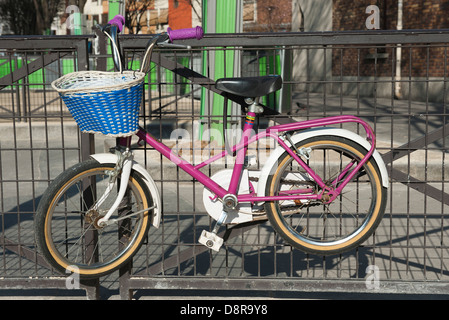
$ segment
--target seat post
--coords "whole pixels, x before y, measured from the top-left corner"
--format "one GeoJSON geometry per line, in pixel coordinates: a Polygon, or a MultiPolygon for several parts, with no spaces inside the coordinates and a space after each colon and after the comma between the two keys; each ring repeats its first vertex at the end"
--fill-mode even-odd
{"type": "MultiPolygon", "coordinates": [[[[256,113],[254,114],[262,113],[263,111],[263,109],[259,104],[260,97],[256,97],[254,100],[252,99],[249,100],[253,101],[249,103],[248,109],[248,113],[251,112],[256,113]]],[[[244,100],[248,101],[248,98],[244,100]]]]}
{"type": "MultiPolygon", "coordinates": [[[[247,145],[242,148],[238,150],[229,187],[229,194],[237,194],[239,187],[241,176],[245,161],[245,157],[247,152],[248,147],[247,145]]],[[[254,102],[250,105],[246,114],[242,137],[241,136],[240,144],[248,142],[253,132],[253,128],[256,117],[256,112],[258,108],[261,108],[258,104],[259,98],[256,98],[254,102]]]]}

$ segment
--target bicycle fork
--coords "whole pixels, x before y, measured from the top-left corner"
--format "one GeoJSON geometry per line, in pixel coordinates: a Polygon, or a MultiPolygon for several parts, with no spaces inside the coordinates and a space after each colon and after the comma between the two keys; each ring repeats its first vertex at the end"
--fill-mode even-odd
{"type": "Polygon", "coordinates": [[[98,210],[101,205],[108,197],[113,188],[118,177],[120,174],[120,181],[119,192],[113,204],[109,209],[105,216],[98,220],[98,225],[101,227],[108,225],[112,221],[108,221],[120,204],[124,196],[127,189],[128,181],[130,177],[132,166],[133,158],[132,154],[127,147],[124,152],[116,151],[118,158],[117,164],[114,169],[110,173],[108,186],[103,194],[94,206],[94,209],[98,210]]]}
{"type": "Polygon", "coordinates": [[[120,179],[119,191],[113,204],[105,215],[98,220],[98,227],[104,227],[130,217],[130,216],[137,215],[155,208],[154,206],[129,214],[123,216],[115,219],[110,219],[113,214],[118,208],[125,196],[128,186],[128,182],[130,178],[133,165],[133,155],[130,149],[130,138],[120,138],[116,152],[117,157],[118,159],[114,169],[109,172],[109,180],[108,185],[105,191],[94,206],[93,209],[98,211],[98,210],[105,200],[109,197],[110,193],[115,185],[118,178],[120,179]]]}

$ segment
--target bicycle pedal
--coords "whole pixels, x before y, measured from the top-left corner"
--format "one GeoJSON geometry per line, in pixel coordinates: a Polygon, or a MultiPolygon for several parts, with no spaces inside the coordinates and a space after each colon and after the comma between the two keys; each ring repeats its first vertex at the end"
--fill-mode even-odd
{"type": "Polygon", "coordinates": [[[204,245],[209,248],[217,252],[218,252],[221,247],[223,243],[223,239],[214,233],[203,230],[201,235],[199,239],[199,243],[204,245]]]}

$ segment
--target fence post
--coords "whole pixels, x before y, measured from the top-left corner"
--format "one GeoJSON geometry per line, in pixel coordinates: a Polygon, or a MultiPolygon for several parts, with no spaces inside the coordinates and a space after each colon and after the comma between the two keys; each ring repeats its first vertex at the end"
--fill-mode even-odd
{"type": "MultiPolygon", "coordinates": [[[[78,71],[84,71],[89,70],[88,39],[83,39],[78,42],[76,47],[76,51],[77,55],[78,71]]],[[[83,161],[88,160],[91,154],[95,153],[95,143],[93,134],[81,133],[81,160],[83,161]]],[[[100,284],[99,279],[95,279],[91,280],[82,280],[81,284],[86,291],[87,297],[90,300],[98,300],[100,297],[99,290],[100,292],[100,284]]],[[[86,203],[87,206],[93,205],[90,203],[86,203]]],[[[94,234],[92,239],[95,239],[94,234]]]]}
{"type": "MultiPolygon", "coordinates": [[[[78,61],[77,59],[78,67],[78,71],[84,71],[89,70],[89,64],[88,43],[88,39],[79,40],[76,46],[76,50],[78,61]]],[[[83,161],[89,159],[89,156],[95,152],[94,135],[90,134],[81,133],[81,160],[83,161]]]]}

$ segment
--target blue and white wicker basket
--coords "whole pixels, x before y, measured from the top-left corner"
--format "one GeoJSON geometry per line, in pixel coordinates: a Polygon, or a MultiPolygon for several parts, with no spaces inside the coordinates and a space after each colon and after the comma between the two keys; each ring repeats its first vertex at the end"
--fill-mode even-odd
{"type": "Polygon", "coordinates": [[[92,71],[84,71],[67,74],[56,80],[52,83],[52,87],[59,93],[78,125],[81,131],[89,133],[100,133],[108,136],[121,137],[132,135],[138,131],[138,123],[139,111],[142,98],[144,73],[135,71],[112,72],[92,71]]]}

